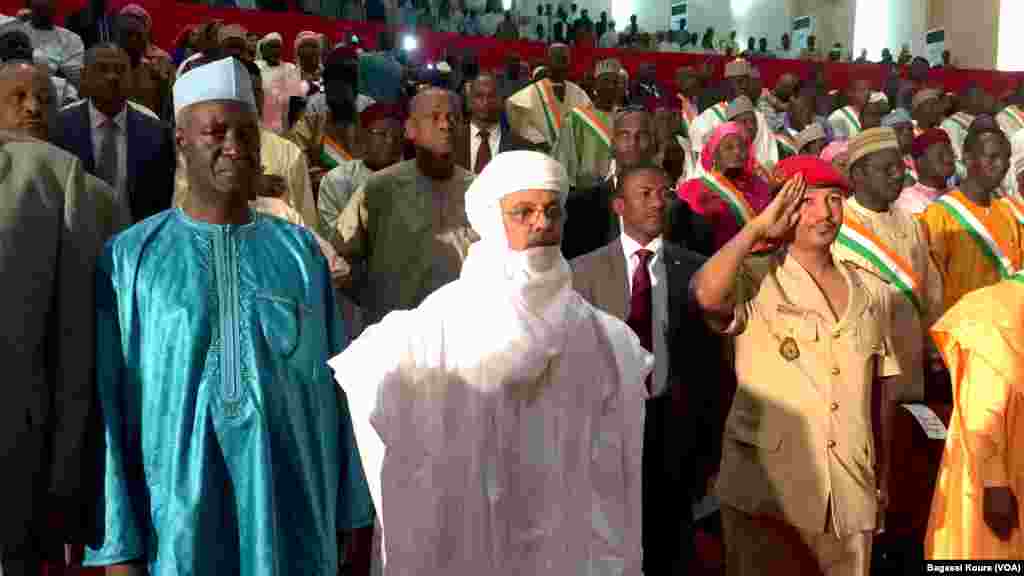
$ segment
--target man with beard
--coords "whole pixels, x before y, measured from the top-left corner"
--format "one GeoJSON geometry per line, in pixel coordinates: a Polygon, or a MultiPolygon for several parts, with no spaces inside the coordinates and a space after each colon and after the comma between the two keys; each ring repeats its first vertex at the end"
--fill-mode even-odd
{"type": "Polygon", "coordinates": [[[927,208],[921,217],[926,227],[932,254],[943,278],[944,302],[942,312],[949,309],[964,295],[974,290],[994,284],[1021,269],[1024,252],[1024,225],[1018,215],[1024,214],[1021,203],[1015,199],[998,197],[997,193],[1009,167],[1010,147],[1005,135],[991,116],[979,116],[973,121],[964,143],[963,156],[968,175],[959,187],[941,196],[927,208]]]}
{"type": "Polygon", "coordinates": [[[841,226],[846,181],[836,169],[819,158],[796,156],[782,161],[776,169],[788,181],[772,203],[704,264],[692,281],[696,302],[711,327],[732,337],[737,389],[726,421],[717,491],[721,500],[727,575],[738,576],[785,573],[868,576],[871,562],[872,535],[884,496],[878,491],[876,465],[884,463],[883,444],[875,438],[878,430],[872,402],[901,370],[893,351],[891,328],[892,292],[880,277],[853,264],[838,261],[832,247],[841,226]],[[779,250],[763,256],[752,255],[755,246],[765,241],[782,244],[779,250]]]}
{"type": "Polygon", "coordinates": [[[547,72],[548,76],[532,83],[510,97],[506,102],[506,113],[510,127],[522,137],[536,145],[541,145],[546,150],[554,150],[560,135],[561,128],[571,110],[578,107],[592,107],[591,100],[583,89],[567,79],[570,67],[570,48],[566,45],[561,43],[551,44],[548,50],[547,72]]]}
{"type": "Polygon", "coordinates": [[[466,215],[481,239],[473,245],[458,279],[435,292],[414,310],[391,312],[330,363],[349,399],[360,450],[383,527],[387,575],[489,574],[496,575],[641,573],[640,516],[644,381],[655,363],[626,324],[594,308],[572,289],[571,269],[558,251],[568,182],[564,169],[550,157],[530,150],[497,154],[466,193],[466,215]]]}
{"type": "MultiPolygon", "coordinates": [[[[344,348],[347,336],[337,317],[327,266],[311,234],[279,219],[266,217],[248,208],[255,180],[260,175],[258,122],[250,77],[240,62],[227,57],[184,73],[174,87],[177,145],[186,159],[190,194],[183,209],[168,210],[118,236],[107,247],[97,271],[97,379],[105,433],[104,490],[98,495],[102,515],[100,545],[87,551],[86,565],[128,568],[146,564],[150,573],[228,573],[250,576],[292,573],[333,574],[338,570],[339,536],[356,529],[355,543],[368,543],[362,528],[372,525],[373,510],[353,439],[346,399],[338,394],[324,362],[344,348]]],[[[366,574],[368,547],[352,545],[352,551],[361,550],[359,574],[366,574]]]]}
{"type": "Polygon", "coordinates": [[[472,173],[456,165],[453,152],[454,133],[459,122],[455,96],[445,90],[430,88],[417,94],[410,105],[410,115],[405,124],[405,137],[415,145],[415,158],[374,173],[352,196],[335,226],[340,237],[339,252],[351,268],[341,279],[341,284],[368,313],[370,323],[376,321],[392,310],[414,308],[439,287],[457,278],[470,246],[477,238],[465,216],[465,194],[473,177],[472,173]],[[364,278],[354,273],[365,267],[364,278]]]}
{"type": "Polygon", "coordinates": [[[26,31],[30,37],[36,60],[46,63],[51,73],[59,74],[77,86],[81,75],[85,50],[81,37],[75,33],[54,23],[57,0],[29,0],[31,15],[26,31]]]}
{"type": "Polygon", "coordinates": [[[562,126],[562,131],[552,155],[562,163],[569,176],[571,185],[579,191],[590,189],[608,176],[611,164],[614,127],[613,120],[615,111],[622,105],[625,96],[620,74],[621,66],[617,60],[610,59],[598,62],[595,68],[595,85],[593,105],[589,107],[579,107],[571,109],[562,126]]]}
{"type": "Polygon", "coordinates": [[[655,355],[655,370],[646,382],[651,397],[645,403],[643,459],[643,525],[644,575],[689,574],[695,554],[692,505],[705,495],[708,480],[717,468],[721,436],[720,391],[716,384],[723,381],[722,343],[711,334],[691,303],[689,288],[691,278],[705,258],[663,238],[667,211],[674,195],[664,170],[652,164],[642,164],[621,171],[612,206],[622,222],[622,234],[608,245],[571,261],[574,288],[591,304],[627,323],[636,333],[645,349],[655,355]]]}
{"type": "Polygon", "coordinates": [[[362,155],[362,148],[358,134],[357,117],[359,104],[353,87],[357,84],[358,68],[355,51],[349,47],[339,47],[328,55],[322,76],[325,88],[320,105],[314,103],[315,95],[306,110],[291,130],[288,137],[304,152],[310,169],[313,189],[318,189],[323,174],[339,165],[342,161],[349,161],[362,155]]]}

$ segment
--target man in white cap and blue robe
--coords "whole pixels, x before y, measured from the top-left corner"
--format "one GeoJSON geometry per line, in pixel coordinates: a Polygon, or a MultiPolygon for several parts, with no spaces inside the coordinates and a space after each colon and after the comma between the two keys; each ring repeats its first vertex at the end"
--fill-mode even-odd
{"type": "MultiPolygon", "coordinates": [[[[97,390],[103,414],[105,457],[100,508],[102,516],[100,545],[87,551],[86,564],[98,566],[148,565],[149,574],[230,574],[244,576],[337,573],[340,534],[372,525],[374,513],[351,429],[346,400],[334,384],[326,361],[345,347],[347,337],[338,317],[327,265],[312,234],[290,223],[252,211],[248,203],[253,184],[260,174],[259,128],[249,75],[240,63],[228,57],[185,72],[173,87],[177,145],[187,160],[190,193],[183,207],[158,213],[111,240],[97,266],[97,390]]],[[[368,554],[355,555],[364,571],[368,554]]],[[[359,529],[355,543],[367,541],[365,531],[359,529]]]]}
{"type": "Polygon", "coordinates": [[[458,279],[436,291],[414,310],[390,312],[330,363],[348,398],[356,435],[383,531],[384,575],[440,576],[453,574],[522,575],[636,575],[641,571],[641,462],[646,378],[654,363],[627,324],[589,305],[571,286],[571,272],[559,248],[568,180],[564,167],[548,156],[531,150],[498,153],[471,185],[466,196],[466,215],[481,239],[471,247],[458,279]]]}

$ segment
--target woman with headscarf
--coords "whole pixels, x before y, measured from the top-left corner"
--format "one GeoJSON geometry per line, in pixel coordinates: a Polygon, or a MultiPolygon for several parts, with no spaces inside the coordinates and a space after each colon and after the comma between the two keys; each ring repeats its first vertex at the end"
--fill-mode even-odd
{"type": "Polygon", "coordinates": [[[299,69],[294,63],[282,61],[283,38],[279,33],[273,32],[263,37],[257,45],[259,59],[255,62],[260,67],[264,94],[263,121],[266,128],[278,134],[286,132],[288,128],[287,115],[290,96],[306,96],[309,86],[303,84],[299,69]]]}
{"type": "Polygon", "coordinates": [[[322,64],[323,44],[323,35],[310,31],[302,31],[296,37],[294,45],[295,58],[299,68],[301,79],[316,87],[316,91],[322,91],[321,79],[323,68],[322,64]]]}
{"type": "Polygon", "coordinates": [[[679,186],[677,196],[689,205],[693,212],[702,215],[714,229],[714,250],[718,249],[731,239],[743,226],[769,203],[772,197],[770,184],[755,173],[755,156],[750,139],[746,132],[738,123],[728,122],[718,126],[710,136],[701,153],[701,169],[698,175],[679,186]]]}

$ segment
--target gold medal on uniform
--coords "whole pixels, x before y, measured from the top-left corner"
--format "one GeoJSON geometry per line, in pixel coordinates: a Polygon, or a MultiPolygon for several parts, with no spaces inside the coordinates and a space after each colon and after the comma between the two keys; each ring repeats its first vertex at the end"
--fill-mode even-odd
{"type": "Polygon", "coordinates": [[[792,361],[797,359],[800,354],[799,348],[795,340],[791,337],[787,337],[781,341],[779,351],[780,355],[787,361],[792,361]]]}

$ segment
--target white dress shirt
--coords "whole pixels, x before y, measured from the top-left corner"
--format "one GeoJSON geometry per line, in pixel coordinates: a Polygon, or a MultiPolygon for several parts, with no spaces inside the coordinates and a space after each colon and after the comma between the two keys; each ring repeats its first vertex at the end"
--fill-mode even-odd
{"type": "Polygon", "coordinates": [[[646,246],[642,246],[625,233],[621,233],[621,243],[626,261],[627,281],[627,303],[631,301],[634,275],[639,264],[639,256],[635,253],[641,249],[647,249],[653,253],[647,264],[652,286],[652,324],[655,365],[651,383],[651,395],[656,396],[665,392],[667,387],[668,357],[668,296],[667,273],[664,261],[661,237],[654,239],[646,246]]]}
{"type": "MultiPolygon", "coordinates": [[[[130,214],[130,206],[127,191],[127,158],[126,121],[127,105],[112,119],[117,127],[116,134],[117,170],[116,183],[111,185],[115,192],[116,207],[124,213],[130,214]]],[[[106,115],[99,111],[90,100],[88,103],[94,163],[97,167],[101,160],[101,156],[104,143],[103,139],[106,133],[104,125],[107,121],[106,115]]]]}
{"type": "MultiPolygon", "coordinates": [[[[468,168],[471,171],[475,171],[477,155],[481,143],[480,130],[475,123],[470,122],[470,162],[468,168]]],[[[496,124],[490,128],[489,138],[489,142],[491,154],[491,158],[498,154],[500,144],[501,132],[500,124],[496,124]]]]}

